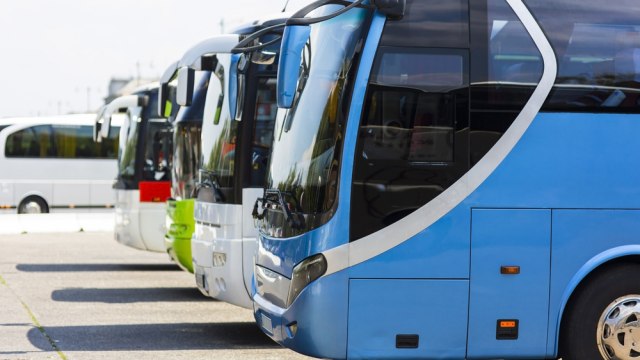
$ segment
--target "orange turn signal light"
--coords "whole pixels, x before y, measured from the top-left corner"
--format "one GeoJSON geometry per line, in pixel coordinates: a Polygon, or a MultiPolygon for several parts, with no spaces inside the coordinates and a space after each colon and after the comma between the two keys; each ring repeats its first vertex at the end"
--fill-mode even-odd
{"type": "Polygon", "coordinates": [[[499,323],[499,327],[502,328],[515,328],[517,325],[516,321],[500,321],[499,323]]]}
{"type": "Polygon", "coordinates": [[[504,275],[515,275],[520,274],[520,266],[501,266],[500,272],[504,275]]]}

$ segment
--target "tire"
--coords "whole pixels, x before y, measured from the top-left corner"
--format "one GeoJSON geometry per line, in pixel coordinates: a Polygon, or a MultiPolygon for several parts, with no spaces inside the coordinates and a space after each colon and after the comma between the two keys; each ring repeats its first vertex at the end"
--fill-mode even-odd
{"type": "Polygon", "coordinates": [[[618,359],[622,360],[639,359],[640,345],[634,338],[640,338],[640,320],[635,314],[640,312],[640,264],[632,263],[620,263],[612,265],[593,275],[575,292],[563,318],[560,341],[560,352],[563,360],[579,360],[618,359]]]}
{"type": "Polygon", "coordinates": [[[49,212],[49,208],[45,200],[38,196],[30,196],[22,200],[18,207],[18,214],[30,214],[47,213],[49,212]]]}

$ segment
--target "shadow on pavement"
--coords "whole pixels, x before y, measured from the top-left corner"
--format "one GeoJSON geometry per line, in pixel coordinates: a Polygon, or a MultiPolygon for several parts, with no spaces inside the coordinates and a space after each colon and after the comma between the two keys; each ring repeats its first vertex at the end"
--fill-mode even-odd
{"type": "MultiPolygon", "coordinates": [[[[62,351],[141,351],[229,349],[252,349],[279,348],[280,346],[264,335],[255,323],[247,322],[240,323],[214,323],[208,324],[193,323],[159,324],[107,325],[44,327],[62,351]]],[[[34,346],[42,348],[37,339],[42,336],[38,329],[33,329],[28,332],[28,338],[34,346]]]]}
{"type": "Polygon", "coordinates": [[[171,287],[169,288],[70,288],[58,290],[54,290],[51,295],[52,300],[62,302],[95,302],[119,304],[126,303],[149,302],[209,302],[214,300],[205,296],[195,287],[171,287]]]}
{"type": "Polygon", "coordinates": [[[16,270],[24,272],[94,272],[127,271],[176,271],[181,270],[176,264],[169,263],[165,264],[20,264],[16,265],[16,270]]]}

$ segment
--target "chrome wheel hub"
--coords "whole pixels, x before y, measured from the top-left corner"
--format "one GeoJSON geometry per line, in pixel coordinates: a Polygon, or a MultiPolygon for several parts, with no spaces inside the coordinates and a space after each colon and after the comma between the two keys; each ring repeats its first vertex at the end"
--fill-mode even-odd
{"type": "Polygon", "coordinates": [[[640,295],[628,295],[617,299],[607,306],[600,318],[597,331],[597,338],[598,348],[604,360],[640,360],[640,295]]]}
{"type": "Polygon", "coordinates": [[[37,214],[42,213],[42,209],[40,205],[36,202],[34,201],[33,201],[26,203],[24,206],[24,213],[29,214],[37,214]]]}

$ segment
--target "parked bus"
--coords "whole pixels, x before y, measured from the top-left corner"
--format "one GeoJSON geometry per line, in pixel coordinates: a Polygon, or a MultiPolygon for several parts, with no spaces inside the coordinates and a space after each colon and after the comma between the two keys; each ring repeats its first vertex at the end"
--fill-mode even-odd
{"type": "Polygon", "coordinates": [[[106,209],[114,207],[115,198],[112,186],[116,171],[116,160],[119,126],[122,119],[114,120],[114,126],[102,143],[97,144],[92,141],[92,126],[95,115],[86,114],[49,117],[0,119],[0,209],[12,209],[21,214],[45,213],[67,209],[106,209]]]}
{"type": "Polygon", "coordinates": [[[186,53],[178,67],[178,104],[185,105],[179,100],[191,98],[185,94],[193,85],[191,73],[200,70],[212,70],[205,105],[202,132],[202,156],[195,193],[196,197],[195,208],[196,229],[192,242],[192,253],[195,276],[198,287],[205,295],[246,308],[253,307],[250,292],[257,241],[252,215],[254,201],[263,191],[266,163],[269,156],[276,110],[275,95],[275,79],[279,38],[284,18],[280,17],[261,20],[236,30],[234,34],[215,37],[198,44],[186,53]],[[240,43],[240,35],[254,34],[256,38],[244,36],[240,43]]]}
{"type": "Polygon", "coordinates": [[[335,5],[303,10],[290,19],[284,33],[278,77],[278,112],[266,188],[257,217],[260,233],[255,272],[255,318],[265,333],[280,344],[308,355],[330,358],[512,359],[517,358],[636,359],[640,353],[638,315],[640,308],[640,212],[639,107],[640,77],[640,1],[622,0],[605,4],[594,0],[451,0],[374,1],[367,7],[359,0],[346,7],[335,5]]]}
{"type": "MultiPolygon", "coordinates": [[[[191,239],[195,230],[194,207],[194,194],[197,172],[200,167],[201,151],[201,133],[204,108],[210,73],[204,72],[194,92],[194,99],[190,106],[180,107],[173,121],[173,146],[171,184],[171,198],[166,201],[166,223],[165,246],[168,253],[171,257],[182,269],[193,273],[193,265],[191,247],[191,239]]],[[[168,77],[161,80],[161,86],[165,85],[167,90],[175,72],[175,64],[168,71],[168,77]]],[[[171,109],[165,109],[170,114],[171,109]]]]}
{"type": "Polygon", "coordinates": [[[170,195],[171,156],[172,152],[172,127],[168,120],[157,116],[158,83],[139,88],[132,94],[115,99],[102,110],[95,123],[97,140],[102,139],[110,129],[111,115],[125,109],[126,113],[120,132],[117,166],[118,171],[114,188],[116,193],[115,216],[115,239],[122,244],[139,249],[158,252],[165,252],[164,238],[165,230],[165,201],[170,195]]]}

